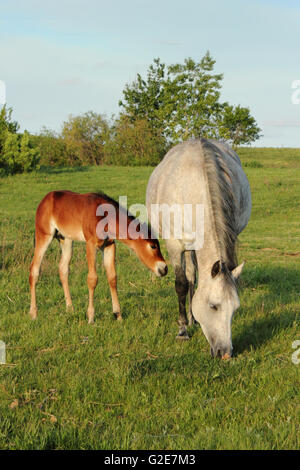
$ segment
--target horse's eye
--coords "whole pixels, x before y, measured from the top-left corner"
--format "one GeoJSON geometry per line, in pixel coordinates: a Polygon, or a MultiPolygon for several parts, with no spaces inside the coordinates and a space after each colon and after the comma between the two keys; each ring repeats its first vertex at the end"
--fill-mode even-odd
{"type": "Polygon", "coordinates": [[[156,245],[152,244],[151,246],[150,244],[151,249],[156,249],[156,245]]]}
{"type": "Polygon", "coordinates": [[[210,303],[209,305],[211,309],[216,310],[218,310],[218,307],[215,305],[210,303]]]}

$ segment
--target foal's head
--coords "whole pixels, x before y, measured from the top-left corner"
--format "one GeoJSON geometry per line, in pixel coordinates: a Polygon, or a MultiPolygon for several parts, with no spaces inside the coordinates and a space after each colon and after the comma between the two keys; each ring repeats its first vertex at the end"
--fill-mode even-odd
{"type": "Polygon", "coordinates": [[[139,258],[143,263],[146,266],[151,270],[159,277],[165,276],[168,271],[167,265],[162,255],[160,248],[159,242],[157,239],[151,238],[150,230],[143,228],[140,232],[138,238],[134,239],[128,239],[127,243],[135,252],[139,258]]]}

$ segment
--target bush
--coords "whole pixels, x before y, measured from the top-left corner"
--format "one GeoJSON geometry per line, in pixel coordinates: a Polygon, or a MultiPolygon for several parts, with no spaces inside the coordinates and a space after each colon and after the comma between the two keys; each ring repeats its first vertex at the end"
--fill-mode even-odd
{"type": "Polygon", "coordinates": [[[26,131],[22,134],[11,133],[7,129],[3,141],[3,147],[0,156],[0,162],[1,174],[12,174],[32,171],[39,168],[38,161],[39,163],[39,152],[37,148],[34,148],[30,134],[26,131]]]}
{"type": "Polygon", "coordinates": [[[103,162],[105,154],[105,146],[110,137],[110,129],[107,120],[102,116],[91,111],[89,111],[84,114],[79,116],[70,116],[69,120],[63,123],[62,137],[66,146],[66,153],[69,165],[98,165],[103,162]]]}
{"type": "Polygon", "coordinates": [[[109,164],[134,166],[155,165],[159,163],[166,150],[166,144],[165,140],[160,133],[154,131],[145,119],[138,119],[133,124],[127,116],[122,115],[115,123],[112,129],[111,138],[106,146],[105,159],[105,163],[109,164]]]}
{"type": "Polygon", "coordinates": [[[44,127],[39,135],[34,136],[34,144],[38,149],[41,156],[40,164],[46,166],[64,166],[70,163],[68,157],[66,147],[66,143],[60,135],[53,131],[44,127]]]}

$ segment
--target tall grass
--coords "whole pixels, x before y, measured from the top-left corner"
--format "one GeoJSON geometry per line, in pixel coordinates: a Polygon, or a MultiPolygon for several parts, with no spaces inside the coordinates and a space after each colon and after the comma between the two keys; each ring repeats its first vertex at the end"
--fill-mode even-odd
{"type": "MultiPolygon", "coordinates": [[[[0,180],[0,205],[1,217],[0,240],[0,339],[6,343],[7,363],[0,366],[0,448],[5,449],[280,449],[299,448],[299,366],[292,362],[292,342],[300,338],[299,325],[299,253],[300,217],[299,152],[274,152],[256,149],[254,153],[241,154],[243,162],[259,161],[263,167],[245,165],[252,189],[253,209],[250,223],[240,238],[239,259],[248,261],[243,274],[240,294],[241,306],[233,321],[234,358],[228,362],[210,359],[208,345],[199,327],[190,328],[191,340],[183,344],[175,341],[177,330],[177,306],[172,268],[167,278],[155,279],[122,244],[117,246],[117,265],[120,303],[125,321],[121,324],[113,320],[109,290],[99,255],[99,282],[95,295],[96,325],[88,325],[86,318],[87,298],[85,248],[83,244],[76,244],[71,265],[70,287],[76,312],[66,312],[58,274],[59,246],[54,240],[45,257],[37,290],[39,312],[36,323],[29,320],[28,270],[33,253],[34,212],[40,199],[51,189],[68,189],[82,192],[102,189],[114,198],[127,194],[129,203],[144,202],[146,184],[152,168],[107,167],[72,169],[54,169],[29,175],[18,175],[0,180]]],[[[163,243],[162,252],[167,256],[163,243]]]]}

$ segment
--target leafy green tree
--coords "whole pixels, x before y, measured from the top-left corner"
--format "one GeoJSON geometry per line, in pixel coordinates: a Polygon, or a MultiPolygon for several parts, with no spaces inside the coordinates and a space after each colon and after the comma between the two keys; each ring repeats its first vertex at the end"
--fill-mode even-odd
{"type": "Polygon", "coordinates": [[[259,130],[254,119],[249,114],[240,111],[247,108],[232,107],[231,114],[229,104],[220,102],[220,92],[223,75],[214,73],[215,61],[208,51],[200,61],[196,62],[190,58],[186,59],[183,64],[175,64],[167,67],[156,58],[153,64],[149,67],[146,80],[139,74],[134,82],[125,86],[123,97],[119,104],[132,123],[139,119],[146,119],[153,129],[162,133],[168,144],[200,136],[217,138],[221,136],[232,140],[232,133],[229,129],[231,125],[230,120],[234,117],[240,129],[242,128],[239,120],[243,119],[243,132],[235,127],[235,143],[239,134],[239,143],[246,143],[259,138],[259,130]],[[257,133],[253,130],[257,127],[257,133]]]}
{"type": "Polygon", "coordinates": [[[237,146],[241,144],[249,144],[259,138],[261,130],[258,126],[254,118],[250,114],[250,109],[239,105],[235,107],[227,104],[223,107],[223,111],[219,125],[220,136],[229,141],[233,146],[237,146]]]}
{"type": "Polygon", "coordinates": [[[126,114],[131,122],[135,122],[137,120],[142,120],[146,119],[154,130],[163,130],[165,126],[165,100],[164,96],[165,92],[164,86],[165,82],[165,72],[166,66],[160,62],[159,58],[154,60],[154,64],[149,67],[146,80],[144,80],[140,74],[137,74],[137,79],[131,84],[127,84],[123,92],[124,100],[120,100],[118,105],[124,108],[124,114],[126,114]]]}
{"type": "Polygon", "coordinates": [[[124,101],[118,102],[132,121],[140,118],[147,119],[152,127],[163,132],[165,138],[174,142],[194,137],[215,135],[216,121],[222,110],[222,106],[219,102],[222,75],[212,73],[215,62],[208,53],[197,63],[190,58],[185,60],[183,64],[177,64],[166,67],[159,59],[154,59],[154,64],[150,66],[146,81],[138,74],[136,82],[126,86],[123,92],[124,101]]]}
{"type": "Polygon", "coordinates": [[[216,137],[217,120],[222,111],[222,106],[219,102],[222,76],[222,74],[212,74],[215,62],[208,53],[197,63],[190,58],[185,60],[183,65],[178,64],[168,67],[168,79],[166,85],[166,102],[173,102],[174,106],[168,123],[169,135],[173,141],[178,141],[185,140],[189,138],[206,137],[216,137]]]}
{"type": "Polygon", "coordinates": [[[81,165],[86,165],[93,164],[97,165],[101,164],[104,158],[105,146],[110,136],[110,128],[106,119],[101,115],[91,111],[88,111],[82,115],[76,116],[70,116],[68,121],[63,123],[62,136],[66,146],[66,150],[70,164],[81,165]]]}

